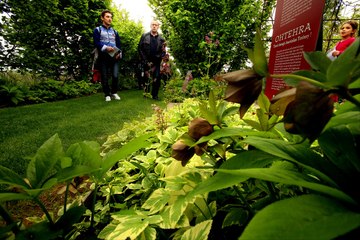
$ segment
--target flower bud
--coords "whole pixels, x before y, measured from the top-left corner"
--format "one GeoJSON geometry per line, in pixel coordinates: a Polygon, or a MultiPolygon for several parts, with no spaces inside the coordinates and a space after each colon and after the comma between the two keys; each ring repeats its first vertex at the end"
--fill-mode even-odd
{"type": "Polygon", "coordinates": [[[188,132],[189,136],[197,141],[198,140],[203,136],[206,136],[210,134],[214,131],[213,128],[213,127],[206,119],[200,118],[196,118],[192,120],[189,125],[188,132]]]}

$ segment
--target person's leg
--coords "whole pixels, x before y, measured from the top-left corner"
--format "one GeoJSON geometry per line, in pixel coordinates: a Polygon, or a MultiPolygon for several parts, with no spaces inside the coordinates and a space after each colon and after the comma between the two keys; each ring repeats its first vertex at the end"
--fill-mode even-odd
{"type": "Polygon", "coordinates": [[[153,99],[158,99],[158,94],[161,82],[160,75],[160,62],[156,62],[155,65],[155,69],[153,74],[152,85],[152,95],[153,99]]]}
{"type": "Polygon", "coordinates": [[[112,71],[113,69],[112,76],[112,81],[111,94],[116,94],[118,90],[119,79],[118,75],[119,77],[119,62],[117,61],[116,60],[113,64],[113,66],[112,71]]]}
{"type": "Polygon", "coordinates": [[[110,96],[110,89],[108,81],[108,67],[105,60],[104,62],[103,59],[100,64],[101,68],[101,82],[103,90],[105,97],[108,96],[110,96]]]}

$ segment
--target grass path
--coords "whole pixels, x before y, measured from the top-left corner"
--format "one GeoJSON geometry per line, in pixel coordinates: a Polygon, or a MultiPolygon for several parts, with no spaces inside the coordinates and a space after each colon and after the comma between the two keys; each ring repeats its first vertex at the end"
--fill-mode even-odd
{"type": "Polygon", "coordinates": [[[24,173],[28,161],[26,157],[33,156],[37,150],[48,138],[57,133],[62,141],[65,151],[71,144],[85,140],[96,141],[101,144],[106,140],[107,136],[115,133],[121,129],[124,123],[136,119],[141,119],[150,116],[153,112],[150,104],[156,104],[162,107],[166,106],[164,102],[144,98],[141,90],[128,90],[119,92],[121,99],[120,101],[105,102],[103,94],[99,93],[94,95],[62,101],[17,107],[0,109],[0,164],[12,169],[20,174],[24,173]]]}

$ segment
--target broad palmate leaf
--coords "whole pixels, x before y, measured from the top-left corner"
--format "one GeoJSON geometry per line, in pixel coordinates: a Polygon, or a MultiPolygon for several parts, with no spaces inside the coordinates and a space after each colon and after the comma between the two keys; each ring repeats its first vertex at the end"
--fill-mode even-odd
{"type": "Polygon", "coordinates": [[[274,239],[312,239],[321,240],[334,239],[360,226],[360,214],[349,210],[340,204],[340,203],[319,195],[305,195],[276,202],[266,207],[255,215],[243,232],[239,239],[241,240],[252,239],[273,240],[274,239]]]}

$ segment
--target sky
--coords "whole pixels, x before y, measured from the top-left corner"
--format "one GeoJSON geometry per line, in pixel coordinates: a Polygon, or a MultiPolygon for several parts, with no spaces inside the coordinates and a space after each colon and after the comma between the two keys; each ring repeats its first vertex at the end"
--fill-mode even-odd
{"type": "Polygon", "coordinates": [[[149,28],[150,30],[150,26],[151,20],[156,16],[148,5],[148,1],[146,0],[113,0],[113,3],[117,5],[121,4],[121,8],[123,8],[127,10],[128,13],[129,11],[130,18],[136,21],[139,20],[142,22],[145,29],[149,28]]]}

